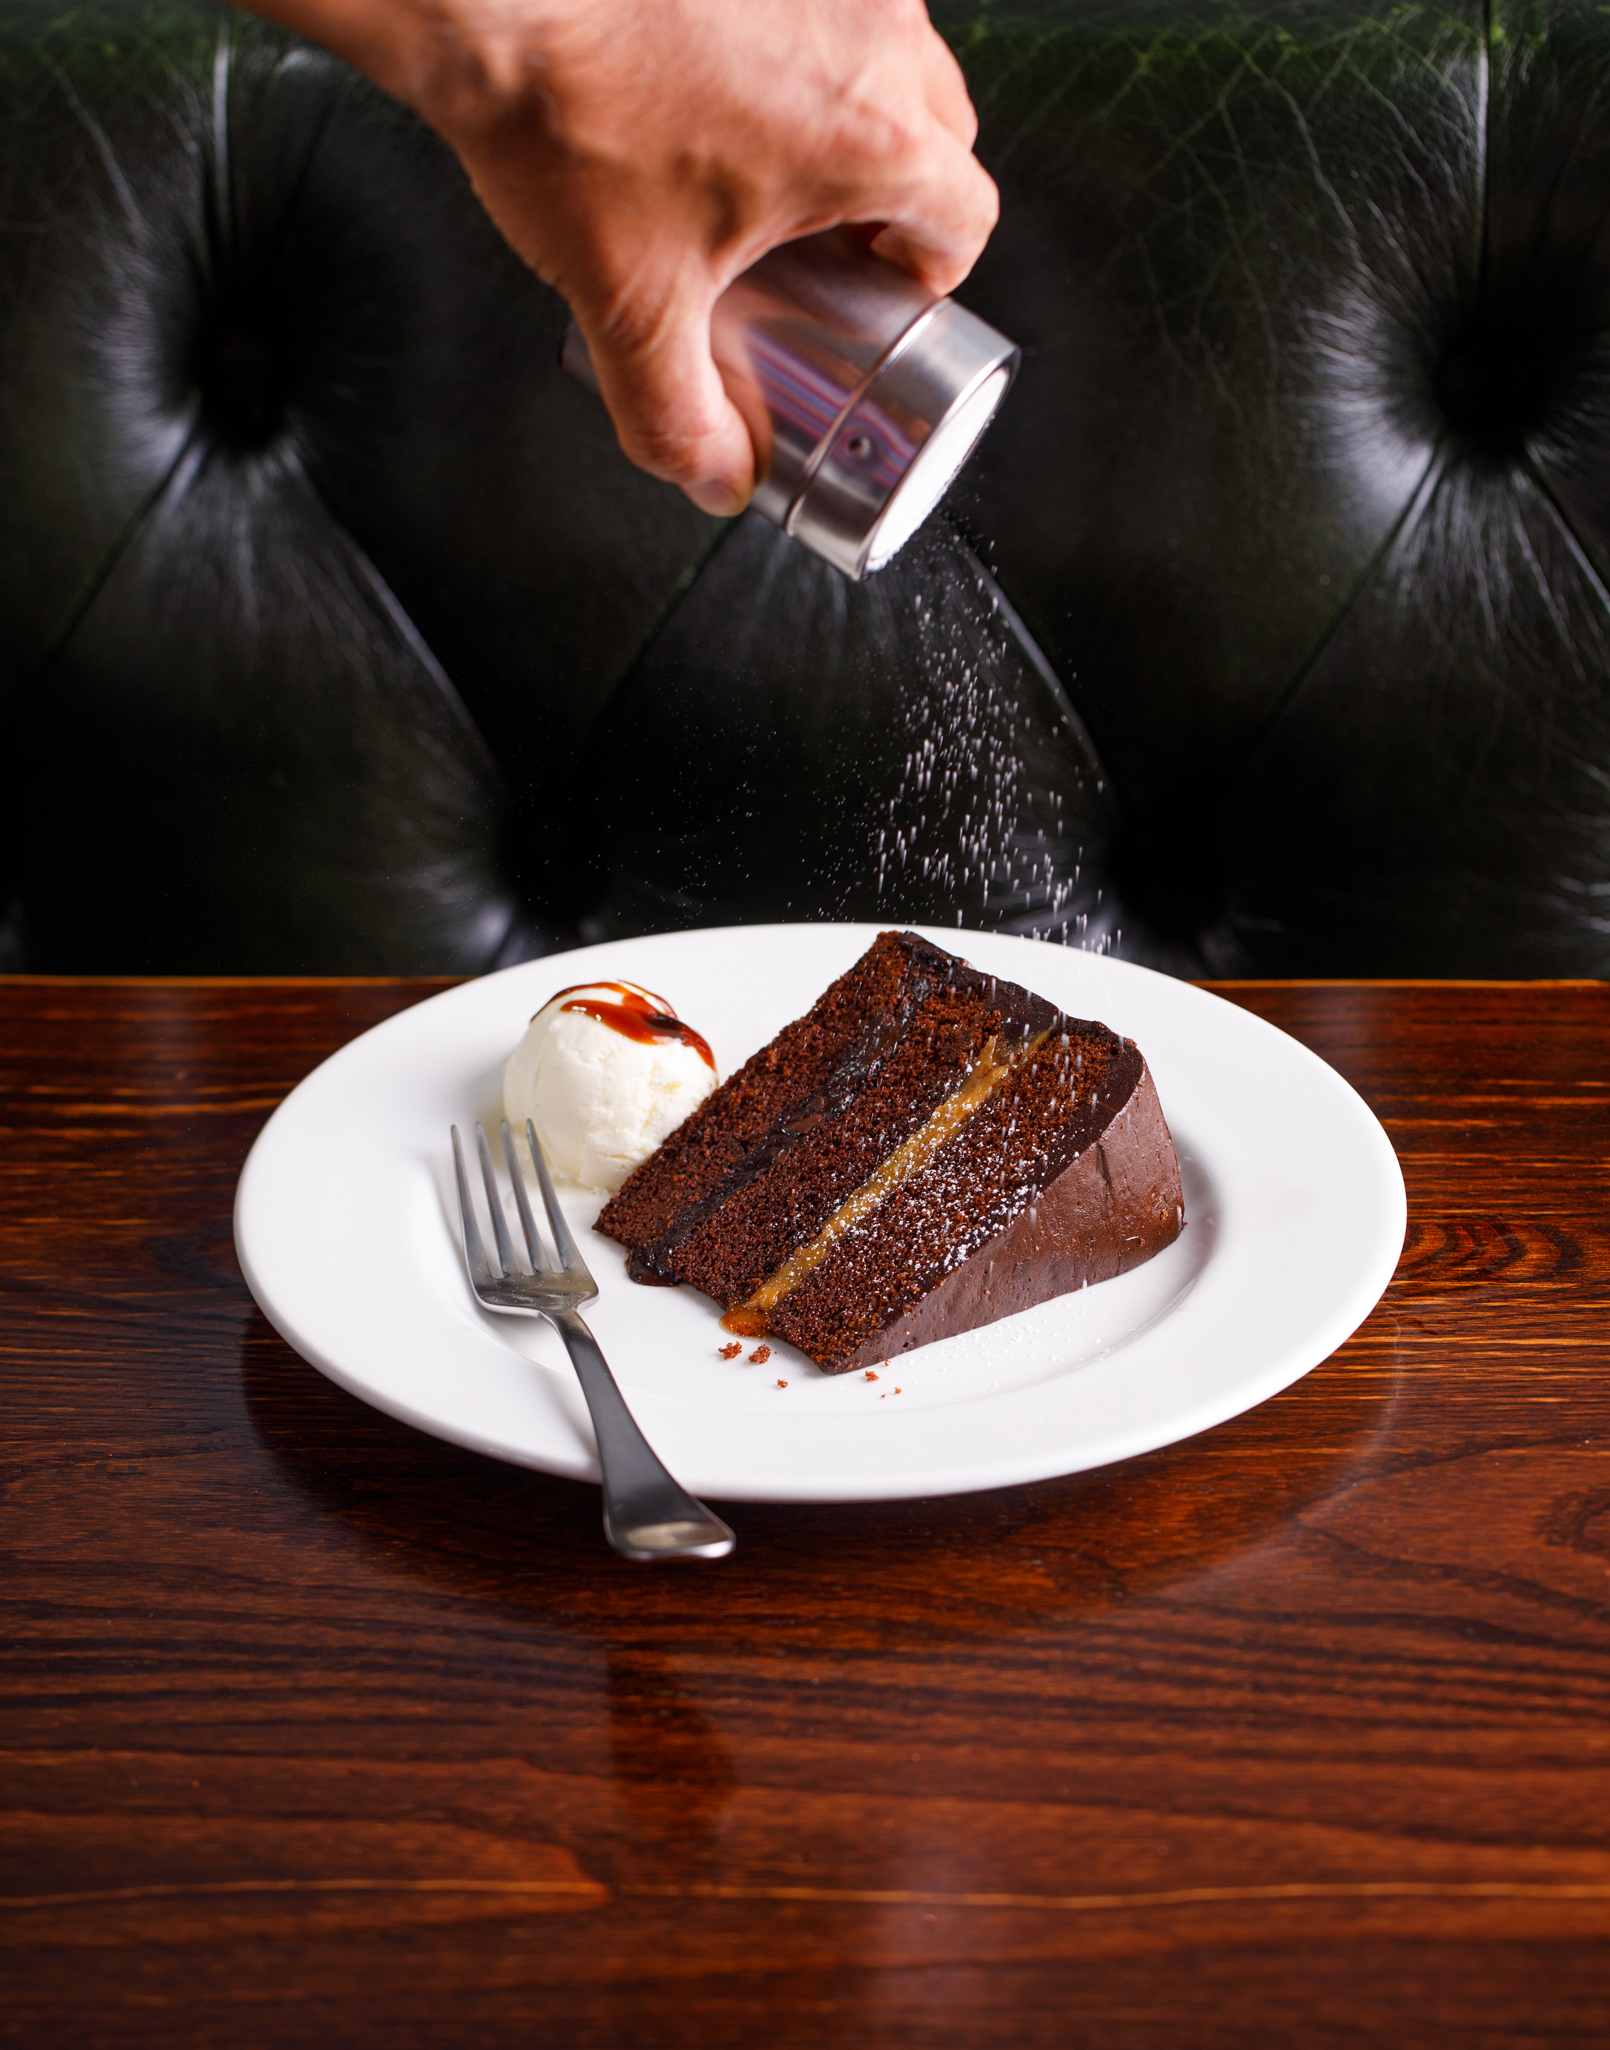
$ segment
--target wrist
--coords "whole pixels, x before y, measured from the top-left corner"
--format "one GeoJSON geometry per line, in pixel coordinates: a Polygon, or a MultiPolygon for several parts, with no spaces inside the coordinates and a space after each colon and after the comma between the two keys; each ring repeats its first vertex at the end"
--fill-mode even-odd
{"type": "Polygon", "coordinates": [[[400,30],[398,55],[407,75],[388,87],[452,142],[466,141],[496,130],[544,93],[544,81],[552,66],[553,44],[566,19],[587,5],[587,0],[405,0],[395,13],[409,18],[400,30]]]}
{"type": "Polygon", "coordinates": [[[450,139],[487,133],[542,94],[556,44],[595,10],[594,0],[249,0],[252,10],[331,50],[410,107],[450,139]]]}

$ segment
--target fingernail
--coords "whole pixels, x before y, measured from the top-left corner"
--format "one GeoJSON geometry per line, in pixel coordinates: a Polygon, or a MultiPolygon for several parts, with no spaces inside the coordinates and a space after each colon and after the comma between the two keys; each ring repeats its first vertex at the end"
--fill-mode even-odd
{"type": "Polygon", "coordinates": [[[689,487],[687,494],[700,509],[708,514],[721,517],[732,517],[742,510],[745,500],[726,480],[714,479],[689,487]]]}

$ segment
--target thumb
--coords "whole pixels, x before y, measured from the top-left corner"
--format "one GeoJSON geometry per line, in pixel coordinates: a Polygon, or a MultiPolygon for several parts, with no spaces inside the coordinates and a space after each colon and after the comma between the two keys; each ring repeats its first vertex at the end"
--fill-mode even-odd
{"type": "Polygon", "coordinates": [[[601,395],[610,411],[623,452],[634,464],[679,487],[706,513],[729,516],[743,510],[755,486],[755,452],[748,428],[727,393],[711,353],[710,304],[668,305],[645,331],[629,335],[618,320],[590,329],[584,316],[577,316],[591,353],[601,395]]]}

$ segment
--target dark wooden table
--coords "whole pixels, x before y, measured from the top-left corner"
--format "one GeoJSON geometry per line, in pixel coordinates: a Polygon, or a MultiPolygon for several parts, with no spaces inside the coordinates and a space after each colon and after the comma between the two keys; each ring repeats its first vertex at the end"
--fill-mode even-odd
{"type": "Polygon", "coordinates": [[[1408,1176],[1410,1236],[1395,1284],[1354,1341],[1279,1400],[1202,1438],[1104,1472],[985,1496],[855,1508],[741,1508],[737,1557],[717,1569],[633,1570],[601,1547],[596,1492],[459,1453],[370,1412],[303,1365],[256,1312],[235,1266],[229,1220],[237,1168],[271,1106],[325,1053],[435,984],[98,982],[0,983],[0,1336],[6,1369],[1,2043],[95,2045],[963,2045],[1243,2050],[1289,2045],[1603,2046],[1610,2034],[1610,991],[1600,985],[1239,985],[1224,992],[1292,1031],[1344,1071],[1384,1117],[1408,1176]]]}

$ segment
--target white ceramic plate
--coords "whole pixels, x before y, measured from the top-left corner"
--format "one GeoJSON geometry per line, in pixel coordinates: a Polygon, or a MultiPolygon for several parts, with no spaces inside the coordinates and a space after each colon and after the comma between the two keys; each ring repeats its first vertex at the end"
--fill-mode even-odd
{"type": "MultiPolygon", "coordinates": [[[[673,1472],[698,1494],[725,1500],[871,1500],[979,1490],[1097,1467],[1198,1433],[1269,1398],[1326,1358],[1362,1322],[1390,1279],[1404,1238],[1405,1196],[1397,1160],[1375,1116],[1333,1069],[1273,1026],[1188,984],[1105,958],[1020,938],[929,930],[936,943],[1136,1040],[1149,1061],[1182,1160],[1188,1224],[1175,1244],[1138,1271],[906,1356],[878,1379],[826,1376],[784,1344],[765,1365],[723,1361],[717,1306],[689,1290],[644,1289],[625,1279],[623,1250],[590,1230],[599,1199],[565,1191],[566,1208],[601,1292],[586,1314],[645,1431],[673,1472]]],[[[394,1417],[453,1443],[559,1475],[598,1478],[585,1407],[557,1335],[545,1324],[483,1313],[466,1285],[447,1131],[498,1115],[502,1065],[531,1015],[558,987],[610,977],[637,981],[664,995],[710,1040],[724,1077],[799,1013],[866,948],[879,927],[823,924],[711,930],[616,942],[529,963],[445,992],[369,1031],[310,1074],[268,1121],[243,1170],[235,1210],[236,1243],[253,1296],[290,1345],[340,1385],[394,1417]]]]}

